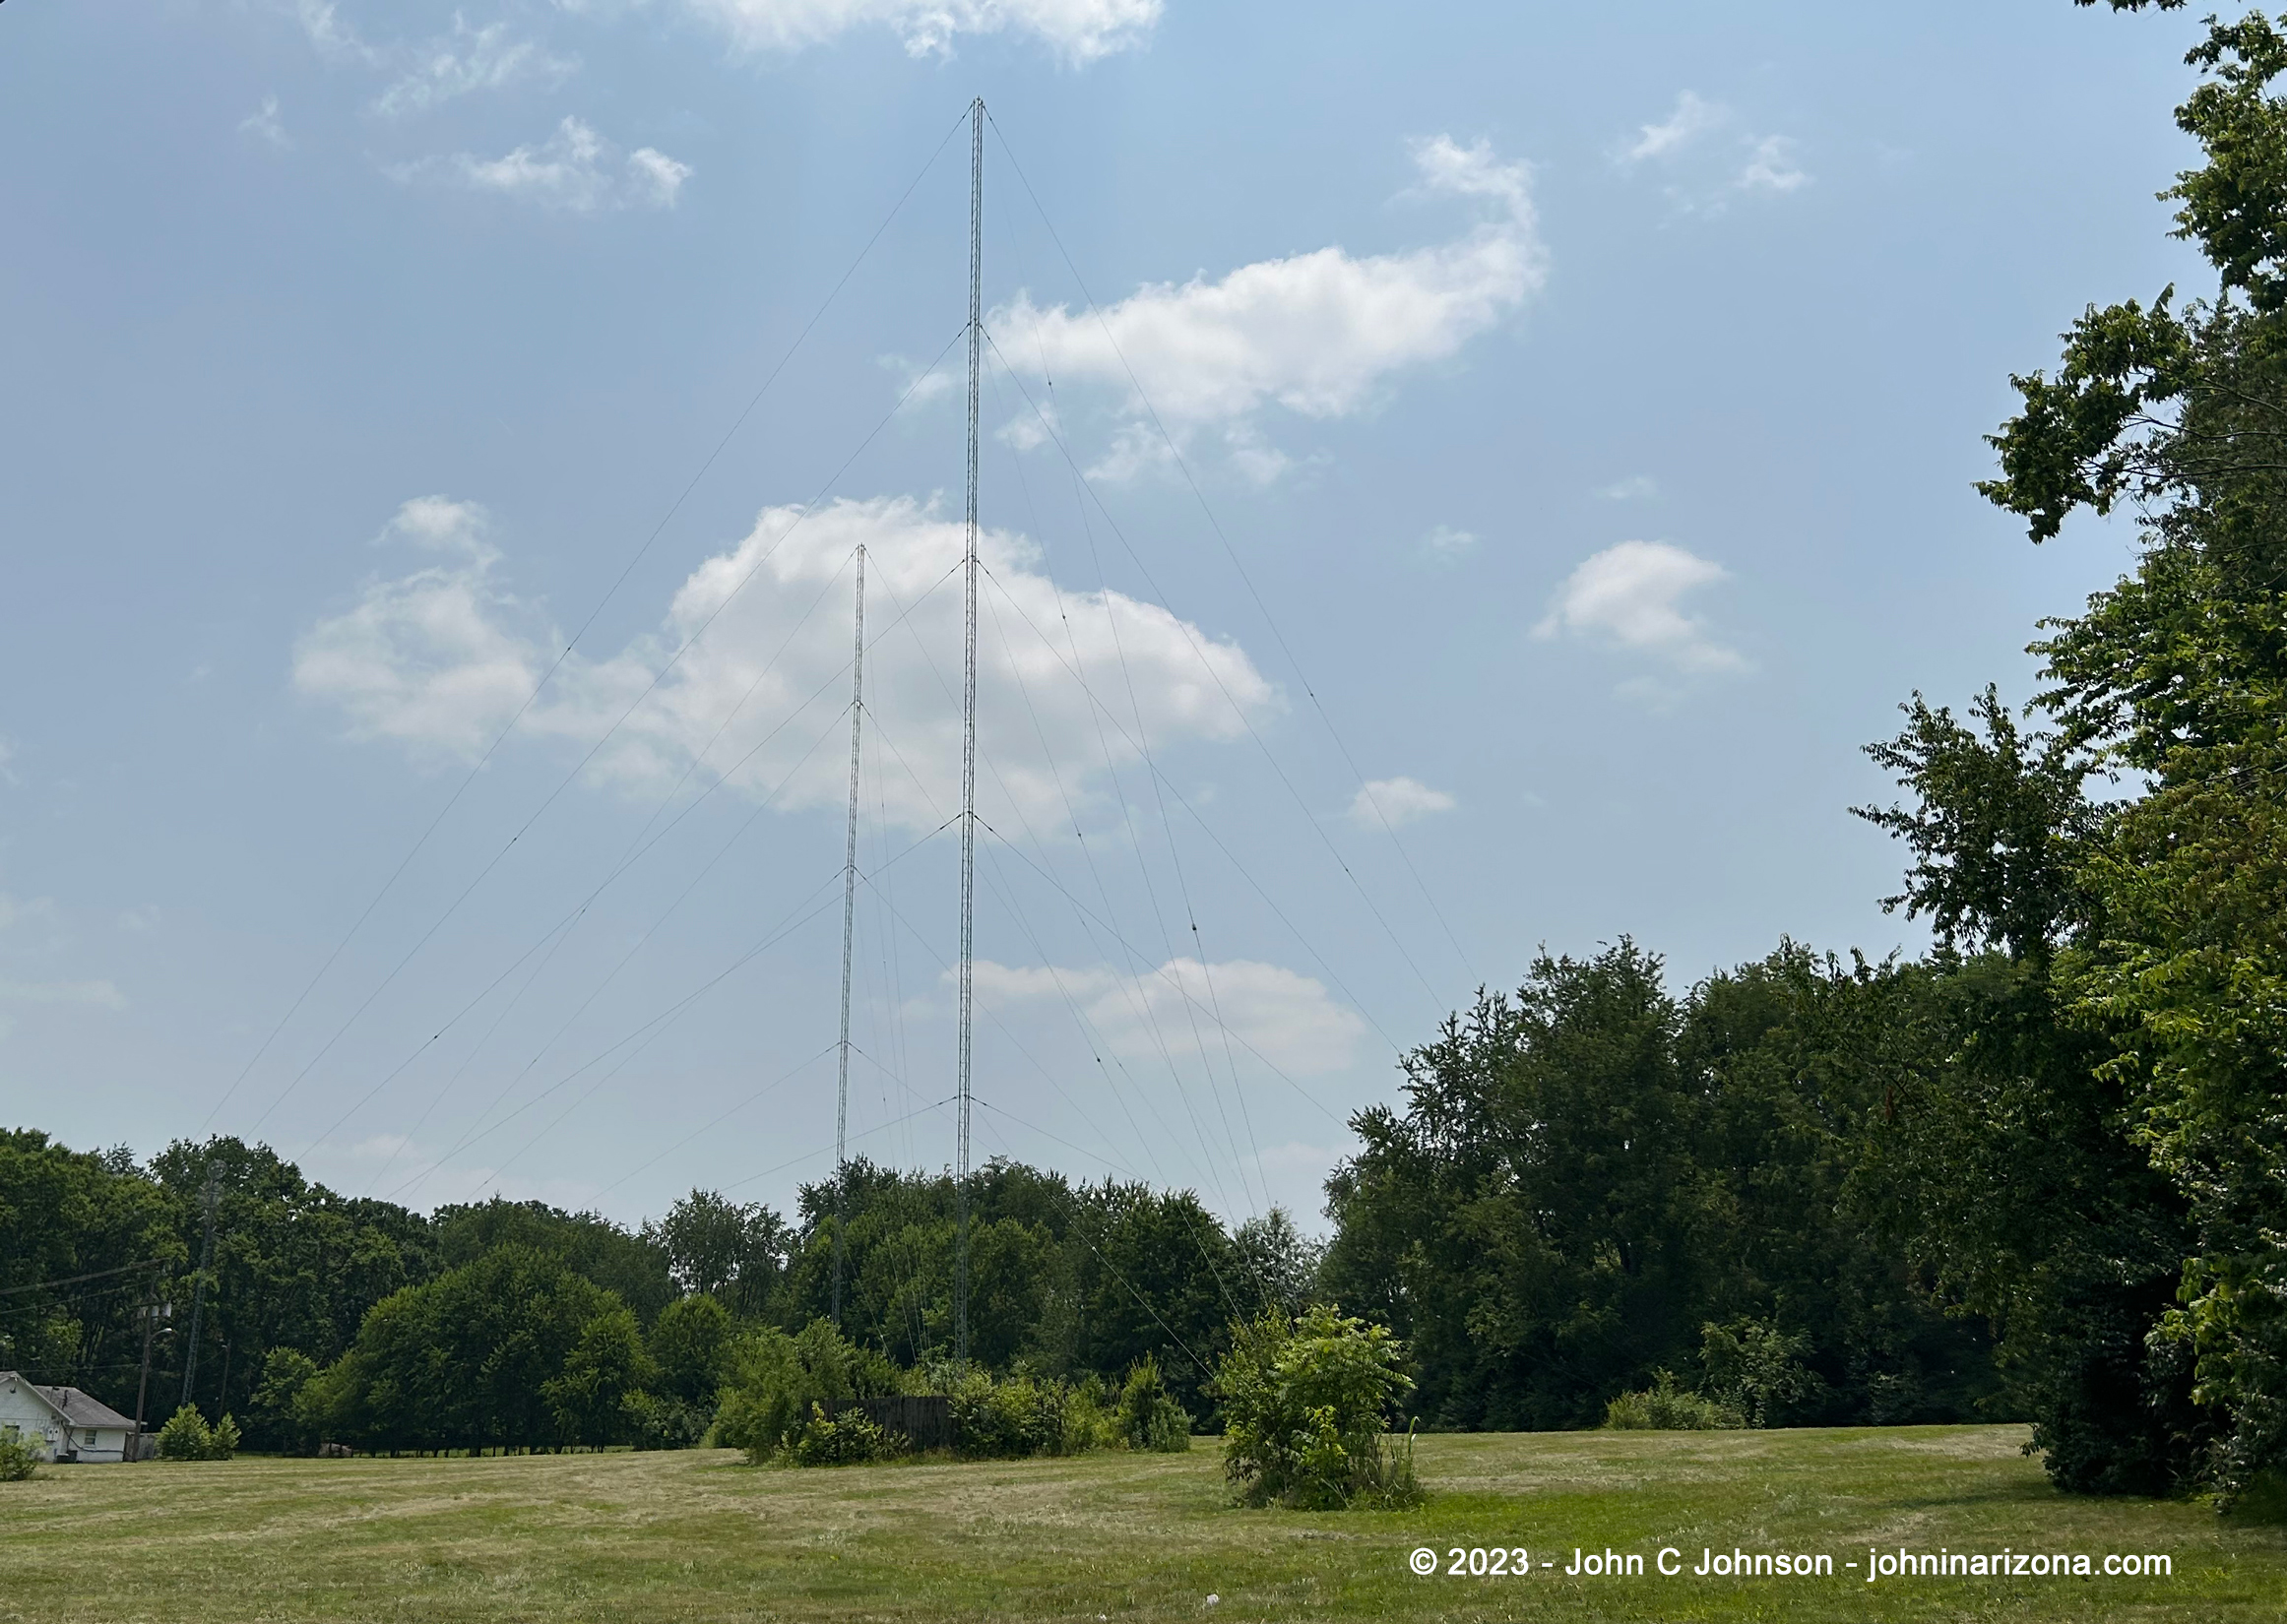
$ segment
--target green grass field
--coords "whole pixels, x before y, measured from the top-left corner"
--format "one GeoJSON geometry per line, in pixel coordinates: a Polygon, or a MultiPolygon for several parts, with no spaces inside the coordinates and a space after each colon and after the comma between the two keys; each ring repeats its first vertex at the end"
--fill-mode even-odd
{"type": "Polygon", "coordinates": [[[737,1620],[771,1618],[1254,1619],[1316,1618],[2279,1620],[2287,1610],[2287,1526],[2223,1520],[2196,1504],[2070,1499],[2050,1491],[2015,1426],[1687,1434],[1610,1433],[1448,1436],[1422,1439],[1418,1460],[1433,1500],[1418,1512],[1321,1515],[1231,1510],[1208,1441],[1188,1456],[812,1470],[753,1469],[719,1452],[430,1461],[285,1461],[47,1468],[33,1481],[0,1485],[0,1618],[32,1620],[737,1620]],[[2169,1554],[2173,1578],[1864,1578],[1869,1547],[2169,1554]],[[1736,1579],[1651,1572],[1663,1545],[1697,1566],[1702,1548],[1830,1553],[1835,1577],[1736,1579]],[[1534,1567],[1527,1578],[1416,1577],[1407,1558],[1421,1546],[1527,1547],[1534,1567]],[[1643,1555],[1642,1577],[1566,1577],[1575,1546],[1643,1555]]]}

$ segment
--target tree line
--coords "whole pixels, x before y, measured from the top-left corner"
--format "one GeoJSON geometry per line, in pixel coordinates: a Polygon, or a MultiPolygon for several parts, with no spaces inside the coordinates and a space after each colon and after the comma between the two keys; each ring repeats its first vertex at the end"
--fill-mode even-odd
{"type": "MultiPolygon", "coordinates": [[[[842,1326],[853,1343],[899,1368],[944,1359],[952,1344],[953,1179],[853,1160],[841,1176],[801,1187],[794,1218],[696,1189],[656,1221],[631,1228],[600,1216],[500,1199],[421,1213],[314,1184],[269,1149],[225,1137],[174,1144],[143,1163],[126,1150],[79,1153],[23,1128],[0,1134],[0,1364],[46,1383],[74,1385],[132,1414],[141,1372],[143,1304],[172,1305],[153,1352],[149,1414],[161,1418],[187,1398],[207,1415],[234,1414],[251,1449],[314,1447],[321,1417],[335,1440],[405,1449],[690,1440],[713,1414],[714,1384],[737,1333],[762,1326],[792,1333],[833,1317],[836,1206],[844,1213],[842,1326]],[[215,1192],[211,1261],[203,1272],[210,1178],[215,1192]]],[[[1300,1310],[1312,1293],[1318,1252],[1282,1212],[1227,1226],[1190,1194],[1112,1181],[1075,1185],[1059,1173],[994,1160],[970,1181],[972,1352],[987,1368],[1118,1382],[1145,1358],[1167,1370],[1169,1387],[1193,1413],[1231,1323],[1274,1306],[1300,1310]]]]}

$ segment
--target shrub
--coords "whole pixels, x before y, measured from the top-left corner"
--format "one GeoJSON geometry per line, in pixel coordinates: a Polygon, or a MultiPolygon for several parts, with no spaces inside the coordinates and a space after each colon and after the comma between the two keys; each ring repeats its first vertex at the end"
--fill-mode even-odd
{"type": "Polygon", "coordinates": [[[1114,1418],[1119,1436],[1129,1450],[1162,1453],[1177,1453],[1189,1450],[1191,1418],[1168,1391],[1156,1358],[1148,1354],[1131,1367],[1119,1393],[1114,1418]]]}
{"type": "Polygon", "coordinates": [[[19,1481],[32,1478],[40,1463],[35,1444],[30,1437],[12,1431],[0,1434],[0,1481],[19,1481]]]}
{"type": "Polygon", "coordinates": [[[694,1446],[707,1432],[711,1418],[707,1410],[675,1397],[634,1391],[621,1397],[623,1427],[637,1450],[682,1449],[694,1446]]]}
{"type": "Polygon", "coordinates": [[[903,1435],[883,1429],[860,1410],[851,1410],[829,1419],[820,1405],[812,1404],[811,1418],[793,1435],[784,1450],[786,1460],[797,1467],[823,1467],[869,1464],[898,1459],[910,1452],[910,1443],[903,1435]]]}
{"type": "Polygon", "coordinates": [[[1117,1395],[1109,1388],[1100,1374],[1090,1372],[1068,1390],[1063,1410],[1063,1435],[1054,1453],[1068,1457],[1123,1446],[1117,1418],[1117,1395]]]}
{"type": "Polygon", "coordinates": [[[897,1391],[900,1373],[885,1357],[846,1342],[826,1320],[815,1320],[795,1337],[771,1328],[754,1331],[733,1345],[715,1422],[716,1435],[724,1445],[744,1450],[751,1464],[762,1465],[781,1451],[821,1402],[889,1395],[897,1391]]]}
{"type": "Polygon", "coordinates": [[[1723,1326],[1711,1322],[1702,1326],[1702,1363],[1706,1372],[1705,1389],[1726,1406],[1742,1415],[1747,1427],[1767,1427],[1788,1412],[1816,1400],[1826,1384],[1799,1360],[1810,1344],[1807,1337],[1782,1333],[1774,1323],[1741,1317],[1723,1326]]]}
{"type": "Polygon", "coordinates": [[[158,1433],[158,1453],[160,1459],[170,1461],[214,1461],[230,1459],[240,1441],[239,1430],[233,1418],[226,1413],[213,1428],[209,1427],[194,1404],[180,1406],[158,1433]]]}
{"type": "Polygon", "coordinates": [[[1608,1403],[1605,1427],[1622,1430],[1710,1430],[1742,1428],[1747,1422],[1737,1409],[1696,1392],[1679,1388],[1673,1373],[1663,1369],[1655,1372],[1655,1384],[1650,1389],[1624,1393],[1608,1403]]]}
{"type": "Polygon", "coordinates": [[[1325,1510],[1361,1505],[1385,1507],[1416,1504],[1424,1497],[1414,1472],[1410,1434],[1403,1450],[1388,1449],[1383,1438],[1395,1408],[1414,1384],[1403,1372],[1404,1348],[1386,1328],[1344,1316],[1322,1304],[1295,1319],[1276,1307],[1250,1323],[1234,1325],[1232,1350],[1222,1359],[1213,1383],[1226,1416],[1225,1466],[1242,1503],[1325,1510]]]}
{"type": "Polygon", "coordinates": [[[1062,1452],[1070,1389],[1060,1382],[1022,1375],[996,1379],[983,1369],[974,1368],[949,1385],[955,1453],[964,1459],[1018,1459],[1062,1452]]]}

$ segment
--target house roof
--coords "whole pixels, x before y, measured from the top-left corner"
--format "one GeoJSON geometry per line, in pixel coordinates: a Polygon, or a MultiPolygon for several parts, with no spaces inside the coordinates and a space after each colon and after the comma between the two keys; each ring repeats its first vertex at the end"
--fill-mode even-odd
{"type": "Polygon", "coordinates": [[[29,1392],[55,1412],[66,1425],[74,1427],[135,1430],[135,1422],[80,1390],[72,1387],[49,1387],[30,1382],[15,1371],[0,1371],[0,1382],[29,1392]]]}
{"type": "Polygon", "coordinates": [[[135,1430],[135,1422],[81,1390],[71,1387],[35,1387],[34,1391],[62,1414],[67,1424],[74,1427],[135,1430]]]}

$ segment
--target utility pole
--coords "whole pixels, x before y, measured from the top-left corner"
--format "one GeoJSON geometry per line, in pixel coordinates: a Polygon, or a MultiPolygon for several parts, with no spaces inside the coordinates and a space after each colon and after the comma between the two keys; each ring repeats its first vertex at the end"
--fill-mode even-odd
{"type": "Polygon", "coordinates": [[[864,638],[863,634],[865,549],[862,543],[857,549],[849,806],[846,844],[844,931],[843,935],[837,1120],[834,1266],[832,1288],[832,1320],[838,1331],[842,1324],[847,1195],[847,1119],[853,965],[856,863],[858,851],[864,638]]]}
{"type": "Polygon", "coordinates": [[[143,1305],[140,1311],[143,1322],[143,1343],[134,1434],[130,1442],[130,1459],[140,1459],[140,1448],[144,1430],[154,1337],[158,1320],[171,1318],[171,1304],[155,1300],[143,1305]]]}
{"type": "Polygon", "coordinates": [[[180,1405],[192,1403],[203,1312],[203,1303],[213,1254],[216,1209],[219,1192],[217,1172],[211,1162],[204,1192],[204,1227],[199,1271],[194,1282],[194,1295],[185,1359],[180,1405]]]}
{"type": "Polygon", "coordinates": [[[976,813],[980,376],[983,342],[981,296],[985,103],[980,96],[972,104],[972,183],[970,235],[969,346],[966,521],[966,618],[959,966],[958,1106],[958,1155],[955,1188],[957,1223],[954,1290],[955,1365],[965,1366],[969,1350],[969,1193],[973,1035],[973,947],[976,813]]]}

